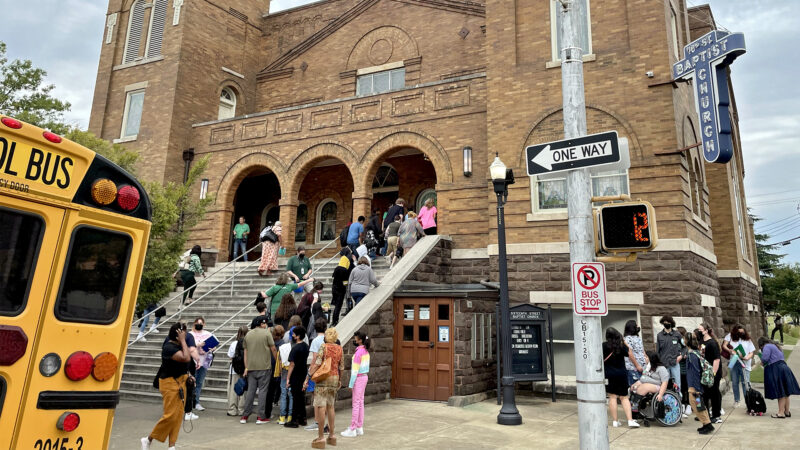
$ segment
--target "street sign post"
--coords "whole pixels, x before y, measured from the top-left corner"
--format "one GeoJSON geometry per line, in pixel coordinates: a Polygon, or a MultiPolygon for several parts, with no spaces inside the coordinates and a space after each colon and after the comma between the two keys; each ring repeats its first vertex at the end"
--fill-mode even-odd
{"type": "Polygon", "coordinates": [[[600,262],[574,262],[572,265],[572,279],[573,301],[574,311],[576,315],[585,316],[607,316],[608,310],[606,296],[606,282],[604,264],[600,262]]]}
{"type": "Polygon", "coordinates": [[[743,33],[732,33],[715,30],[684,46],[684,59],[673,65],[673,79],[695,79],[695,100],[701,131],[703,154],[707,162],[727,163],[733,155],[733,146],[731,134],[731,123],[728,109],[730,102],[727,67],[740,55],[746,52],[743,33]]]}
{"type": "Polygon", "coordinates": [[[526,147],[527,172],[529,176],[542,175],[576,169],[611,164],[618,164],[621,160],[617,131],[612,131],[542,144],[533,145],[526,147]]]}

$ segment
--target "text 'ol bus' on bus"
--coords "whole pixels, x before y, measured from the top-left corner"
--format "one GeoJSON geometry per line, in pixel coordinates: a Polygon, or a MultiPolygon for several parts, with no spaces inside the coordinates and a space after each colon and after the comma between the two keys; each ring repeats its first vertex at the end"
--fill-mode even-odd
{"type": "Polygon", "coordinates": [[[133,315],[150,228],[151,206],[145,191],[133,176],[92,151],[43,129],[0,115],[0,431],[0,448],[50,450],[107,448],[114,412],[119,400],[119,387],[128,334],[133,315]]]}

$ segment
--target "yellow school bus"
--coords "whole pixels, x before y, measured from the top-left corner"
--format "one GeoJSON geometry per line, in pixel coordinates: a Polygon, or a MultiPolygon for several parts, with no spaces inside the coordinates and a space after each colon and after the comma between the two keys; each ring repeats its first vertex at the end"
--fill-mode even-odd
{"type": "Polygon", "coordinates": [[[0,449],[80,450],[108,448],[114,412],[118,403],[122,366],[150,229],[151,206],[145,191],[135,178],[93,151],[39,128],[0,114],[0,449]]]}

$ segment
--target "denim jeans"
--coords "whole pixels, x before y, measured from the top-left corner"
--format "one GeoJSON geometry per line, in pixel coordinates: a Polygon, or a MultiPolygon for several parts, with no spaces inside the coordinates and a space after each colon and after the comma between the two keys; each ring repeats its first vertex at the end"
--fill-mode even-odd
{"type": "Polygon", "coordinates": [[[194,407],[199,403],[199,399],[204,381],[207,373],[207,368],[201,367],[197,369],[195,376],[196,380],[194,403],[194,407]]]}
{"type": "MultiPolygon", "coordinates": [[[[145,316],[148,314],[157,309],[158,307],[157,305],[150,307],[146,308],[143,312],[143,319],[140,325],[140,332],[144,333],[147,327],[147,325],[151,316],[145,316]]],[[[155,317],[154,324],[153,322],[153,327],[156,327],[160,321],[161,317],[155,317]]]]}
{"type": "Polygon", "coordinates": [[[667,368],[669,372],[670,376],[674,381],[677,385],[679,393],[681,389],[681,380],[680,365],[681,364],[677,363],[672,366],[668,366],[667,368]]]}
{"type": "Polygon", "coordinates": [[[293,407],[293,398],[287,386],[287,379],[288,371],[281,370],[281,378],[280,385],[281,393],[279,406],[280,412],[280,416],[287,416],[291,414],[293,407]]]}
{"type": "Polygon", "coordinates": [[[233,254],[233,259],[237,259],[239,252],[240,247],[243,254],[243,261],[248,261],[246,243],[246,239],[235,239],[234,241],[233,254]]]}
{"type": "Polygon", "coordinates": [[[355,293],[351,293],[354,303],[354,307],[358,305],[358,303],[368,294],[364,293],[357,293],[353,292],[355,293]]]}
{"type": "Polygon", "coordinates": [[[743,368],[738,362],[730,371],[732,384],[732,388],[734,396],[734,401],[739,403],[740,399],[739,385],[741,385],[742,390],[742,394],[746,393],[747,386],[750,382],[750,371],[743,368]]]}
{"type": "Polygon", "coordinates": [[[639,380],[641,376],[641,373],[636,370],[627,370],[627,378],[629,386],[632,386],[635,382],[639,380]]]}

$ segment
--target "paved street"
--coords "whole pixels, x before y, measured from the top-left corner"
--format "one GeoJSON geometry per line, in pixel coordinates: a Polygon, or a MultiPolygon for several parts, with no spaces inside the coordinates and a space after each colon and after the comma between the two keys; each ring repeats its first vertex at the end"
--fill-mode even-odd
{"type": "MultiPolygon", "coordinates": [[[[389,400],[366,406],[365,436],[353,439],[339,437],[338,448],[359,448],[372,449],[384,447],[411,449],[438,448],[578,448],[577,409],[575,401],[560,400],[554,404],[547,399],[523,397],[518,399],[520,411],[524,419],[523,426],[505,427],[494,424],[498,408],[493,399],[463,408],[453,408],[441,403],[389,400]]],[[[714,435],[702,436],[694,431],[699,425],[691,418],[674,428],[668,429],[653,425],[648,429],[609,428],[612,448],[700,448],[711,449],[758,448],[795,448],[800,416],[784,420],[746,416],[743,406],[734,410],[732,393],[728,393],[722,402],[725,412],[724,423],[717,426],[714,435]]],[[[191,432],[182,431],[177,448],[206,449],[295,448],[309,448],[315,433],[302,430],[286,429],[273,423],[262,425],[251,423],[244,425],[218,411],[204,411],[199,420],[193,422],[191,432]]],[[[128,402],[119,405],[112,434],[111,449],[139,449],[139,438],[148,433],[160,414],[160,405],[128,402]]],[[[349,410],[339,410],[337,414],[337,430],[341,431],[350,423],[349,410]]],[[[789,362],[794,372],[800,375],[800,352],[793,352],[789,362]]],[[[767,400],[768,414],[776,411],[776,402],[767,400]]],[[[794,398],[794,409],[800,413],[800,399],[794,398]]],[[[166,448],[165,444],[154,443],[153,448],[166,448]]]]}

